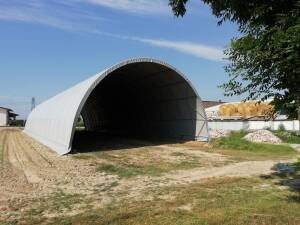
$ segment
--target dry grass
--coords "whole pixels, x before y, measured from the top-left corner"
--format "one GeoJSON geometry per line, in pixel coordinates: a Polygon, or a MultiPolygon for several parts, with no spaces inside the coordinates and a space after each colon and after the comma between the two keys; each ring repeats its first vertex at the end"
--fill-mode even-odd
{"type": "MultiPolygon", "coordinates": [[[[25,224],[81,224],[124,225],[129,224],[133,225],[146,224],[176,224],[180,225],[201,224],[224,225],[247,224],[255,225],[262,224],[299,224],[300,216],[300,201],[298,192],[294,192],[277,184],[279,179],[253,178],[226,178],[208,179],[200,183],[195,183],[187,185],[151,189],[144,193],[146,200],[128,200],[110,204],[103,208],[93,209],[87,209],[83,212],[73,215],[49,218],[41,217],[38,211],[31,211],[26,212],[22,222],[25,224]]],[[[66,196],[60,198],[54,197],[56,206],[60,201],[66,209],[66,196]]],[[[50,208],[53,201],[51,196],[47,201],[50,202],[50,208]]],[[[72,203],[74,201],[68,197],[67,200],[72,203]]]]}
{"type": "Polygon", "coordinates": [[[76,154],[72,157],[83,160],[94,160],[94,162],[97,166],[97,171],[117,175],[121,178],[128,178],[141,175],[160,176],[165,173],[177,170],[185,170],[195,168],[211,166],[223,166],[233,161],[228,158],[216,155],[203,154],[202,150],[191,150],[186,147],[174,147],[167,145],[135,148],[123,150],[103,151],[76,154]]]}

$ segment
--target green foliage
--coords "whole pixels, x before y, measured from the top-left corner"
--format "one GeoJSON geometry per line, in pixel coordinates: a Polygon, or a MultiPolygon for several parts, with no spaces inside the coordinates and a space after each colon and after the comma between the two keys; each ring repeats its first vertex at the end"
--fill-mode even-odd
{"type": "Polygon", "coordinates": [[[280,16],[274,26],[268,27],[263,23],[254,27],[250,25],[246,28],[242,26],[241,30],[244,36],[243,37],[232,40],[230,48],[224,51],[231,63],[224,68],[230,74],[230,80],[221,86],[225,91],[225,95],[229,96],[236,95],[248,95],[247,99],[258,99],[265,100],[271,97],[274,99],[272,103],[274,104],[277,111],[281,110],[292,118],[297,118],[300,105],[300,21],[299,17],[300,13],[300,7],[297,6],[297,16],[290,18],[291,12],[286,12],[289,14],[280,16]]]}
{"type": "Polygon", "coordinates": [[[277,145],[261,143],[256,143],[248,141],[242,138],[248,133],[244,132],[239,131],[241,132],[232,132],[230,136],[226,137],[223,137],[213,140],[213,143],[214,147],[224,149],[237,150],[246,151],[258,154],[266,155],[285,156],[292,155],[295,153],[294,149],[289,146],[283,145],[277,145]]]}
{"type": "Polygon", "coordinates": [[[283,131],[277,130],[279,131],[272,131],[275,135],[279,137],[283,142],[288,143],[300,144],[300,134],[296,132],[287,131],[283,131]]]}
{"type": "Polygon", "coordinates": [[[169,0],[169,4],[171,7],[173,11],[176,16],[182,16],[184,15],[186,11],[185,4],[186,4],[188,0],[169,0]]]}
{"type": "Polygon", "coordinates": [[[298,158],[296,162],[294,164],[295,168],[297,172],[300,172],[300,158],[298,158]]]}
{"type": "Polygon", "coordinates": [[[82,117],[79,117],[77,122],[76,127],[84,128],[85,127],[84,120],[83,121],[82,117]]]}
{"type": "Polygon", "coordinates": [[[25,120],[16,120],[12,121],[10,125],[13,126],[20,127],[24,127],[25,124],[25,120]]]}
{"type": "Polygon", "coordinates": [[[282,132],[286,131],[284,124],[280,124],[278,128],[279,131],[282,132]]]}
{"type": "MultiPolygon", "coordinates": [[[[300,158],[299,158],[295,161],[297,162],[290,163],[289,166],[295,169],[295,170],[296,176],[298,172],[300,176],[300,158]]],[[[300,178],[299,176],[298,178],[300,178]]]]}
{"type": "MultiPolygon", "coordinates": [[[[224,69],[230,74],[230,80],[221,86],[225,91],[225,95],[229,96],[236,95],[247,95],[246,99],[259,99],[264,100],[272,97],[276,109],[288,114],[290,118],[296,118],[300,119],[300,20],[300,0],[281,0],[271,1],[265,0],[261,1],[253,0],[248,1],[244,0],[239,1],[231,0],[226,1],[220,0],[201,0],[211,7],[213,15],[220,19],[219,24],[227,20],[237,23],[242,36],[238,38],[233,39],[230,46],[225,52],[230,62],[224,69]]],[[[176,17],[185,15],[185,5],[188,1],[182,1],[170,0],[170,4],[176,17]]]]}

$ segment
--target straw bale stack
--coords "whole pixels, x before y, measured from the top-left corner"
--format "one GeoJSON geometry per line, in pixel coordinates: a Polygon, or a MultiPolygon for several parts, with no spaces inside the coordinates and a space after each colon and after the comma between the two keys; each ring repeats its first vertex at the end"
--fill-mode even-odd
{"type": "Polygon", "coordinates": [[[267,103],[259,103],[252,101],[248,101],[250,102],[244,102],[233,104],[224,104],[219,107],[219,112],[222,117],[239,116],[243,118],[258,117],[269,117],[273,115],[274,114],[274,110],[273,106],[267,103]]]}

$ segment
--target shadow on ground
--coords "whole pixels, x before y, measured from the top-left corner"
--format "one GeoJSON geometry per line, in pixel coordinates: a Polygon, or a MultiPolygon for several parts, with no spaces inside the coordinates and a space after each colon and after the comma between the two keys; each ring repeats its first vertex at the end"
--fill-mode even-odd
{"type": "Polygon", "coordinates": [[[300,203],[300,165],[296,163],[292,164],[282,163],[278,163],[273,166],[273,168],[271,168],[275,171],[271,174],[269,175],[262,175],[261,178],[269,180],[274,180],[274,183],[279,186],[285,188],[283,187],[287,188],[294,193],[294,195],[288,196],[288,200],[292,202],[300,203]]]}
{"type": "Polygon", "coordinates": [[[165,144],[177,144],[186,142],[186,140],[169,139],[153,138],[149,138],[134,136],[118,135],[114,135],[95,131],[91,132],[91,131],[80,130],[75,132],[73,143],[72,152],[73,154],[100,151],[106,151],[127,149],[143,147],[160,145],[165,144]]]}

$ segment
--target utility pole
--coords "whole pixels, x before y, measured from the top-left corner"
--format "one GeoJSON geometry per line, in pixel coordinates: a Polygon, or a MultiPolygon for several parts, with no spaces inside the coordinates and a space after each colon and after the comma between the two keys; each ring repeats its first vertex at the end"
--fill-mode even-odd
{"type": "Polygon", "coordinates": [[[31,112],[35,107],[35,97],[32,97],[31,102],[31,112]]]}

